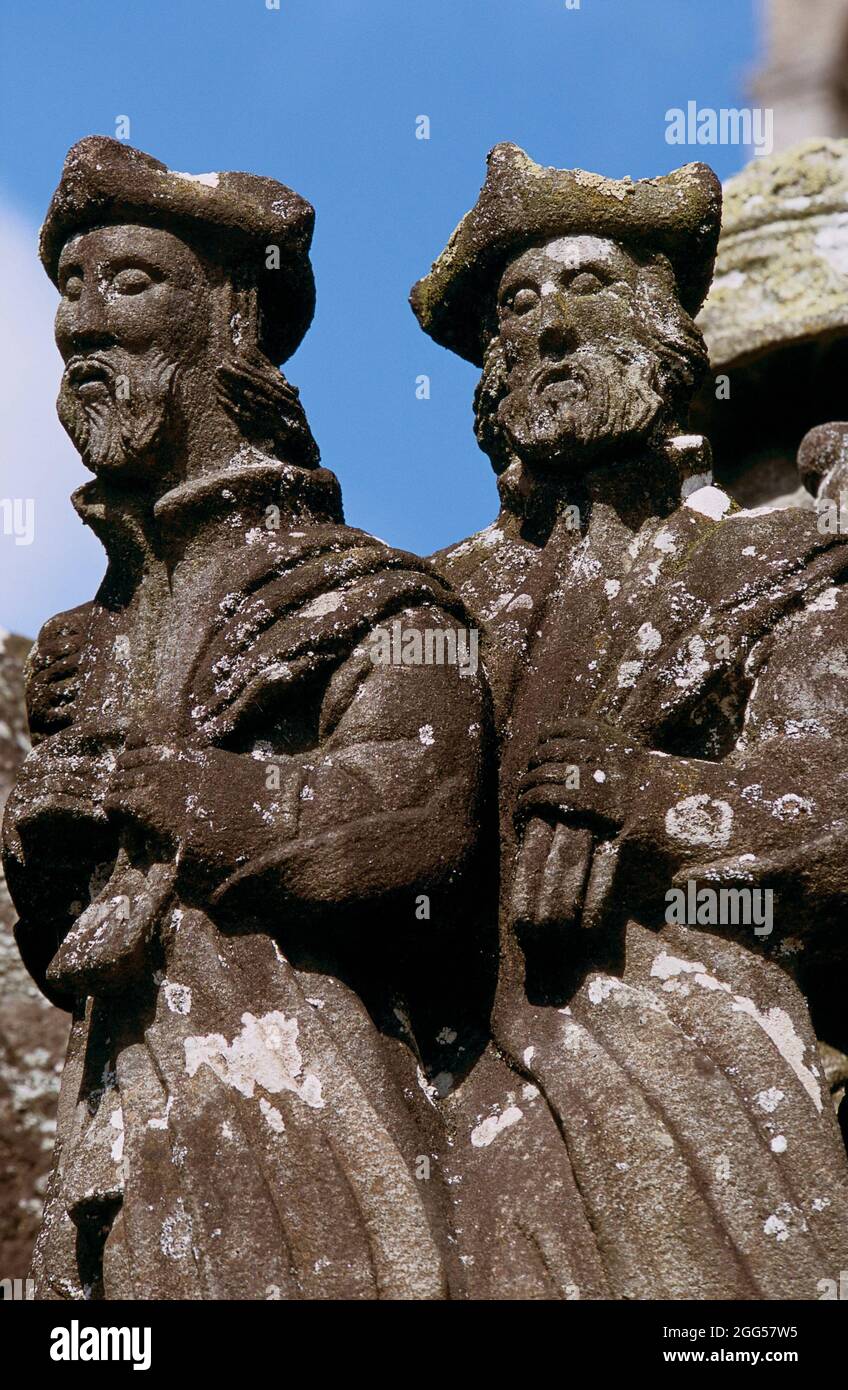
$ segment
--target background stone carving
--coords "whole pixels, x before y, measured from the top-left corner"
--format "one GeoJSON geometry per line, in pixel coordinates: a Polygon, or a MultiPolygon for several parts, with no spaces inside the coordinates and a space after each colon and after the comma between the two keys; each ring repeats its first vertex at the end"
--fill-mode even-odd
{"type": "Polygon", "coordinates": [[[752,82],[753,95],[761,104],[775,108],[776,149],[783,149],[812,134],[836,136],[848,136],[848,85],[845,60],[848,55],[848,2],[840,0],[762,0],[761,11],[765,42],[765,60],[752,82]]]}
{"type": "MultiPolygon", "coordinates": [[[[11,933],[15,915],[0,868],[0,1278],[25,1278],[39,1224],[55,1134],[55,1108],[68,1034],[68,1016],[47,1003],[24,968],[11,933]]],[[[30,645],[29,640],[0,631],[0,813],[15,772],[29,746],[23,696],[23,663],[30,645]]]]}
{"type": "Polygon", "coordinates": [[[813,506],[811,496],[798,484],[795,462],[801,439],[814,425],[844,416],[844,386],[848,370],[848,141],[818,138],[807,140],[778,155],[755,159],[724,185],[723,219],[714,281],[698,321],[710,351],[711,373],[698,398],[695,422],[711,440],[717,480],[744,506],[813,506]]]}

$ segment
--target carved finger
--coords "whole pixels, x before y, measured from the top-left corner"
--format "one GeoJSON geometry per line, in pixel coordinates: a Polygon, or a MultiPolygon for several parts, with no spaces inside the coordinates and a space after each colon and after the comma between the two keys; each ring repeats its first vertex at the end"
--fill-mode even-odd
{"type": "Polygon", "coordinates": [[[119,769],[117,773],[113,775],[112,785],[118,794],[141,790],[150,786],[146,774],[146,770],[142,768],[119,769]]]}
{"type": "Polygon", "coordinates": [[[541,878],[536,913],[537,925],[568,927],[579,919],[592,858],[593,837],[591,832],[560,824],[556,826],[541,878]]]}
{"type": "Polygon", "coordinates": [[[676,888],[685,887],[688,881],[693,880],[705,886],[729,886],[748,887],[765,884],[773,885],[788,873],[797,873],[801,862],[810,856],[810,847],[797,845],[779,855],[732,856],[722,859],[687,865],[676,872],[672,879],[672,886],[676,888]]]}
{"type": "Polygon", "coordinates": [[[532,787],[564,782],[566,773],[566,767],[577,766],[571,763],[564,765],[558,762],[544,762],[537,766],[529,768],[521,777],[521,787],[528,789],[532,787]]]}
{"type": "Polygon", "coordinates": [[[172,750],[157,745],[128,749],[118,756],[117,767],[120,772],[128,772],[158,765],[164,762],[177,760],[172,750]]]}
{"type": "Polygon", "coordinates": [[[533,817],[549,813],[557,815],[566,815],[584,810],[583,802],[573,789],[568,789],[562,782],[552,782],[530,787],[519,794],[516,804],[515,820],[519,825],[525,823],[533,817]]]}
{"type": "Polygon", "coordinates": [[[617,793],[629,784],[630,778],[619,764],[609,762],[604,766],[601,759],[592,758],[578,763],[573,761],[565,765],[557,762],[543,764],[535,768],[528,768],[520,780],[521,792],[561,782],[571,794],[579,793],[582,800],[596,801],[600,798],[606,800],[613,791],[617,793]]]}
{"type": "Polygon", "coordinates": [[[583,717],[577,717],[569,719],[559,719],[544,727],[540,742],[550,739],[567,740],[572,741],[577,739],[611,744],[634,743],[633,739],[626,731],[601,721],[583,717]]]}
{"type": "Polygon", "coordinates": [[[28,830],[41,821],[61,816],[90,819],[96,811],[89,795],[76,795],[53,792],[36,801],[28,801],[15,816],[15,822],[19,830],[28,830]]]}
{"type": "Polygon", "coordinates": [[[32,659],[32,673],[37,674],[42,674],[49,670],[53,664],[69,657],[78,657],[81,649],[78,633],[44,645],[32,659]]]}
{"type": "Polygon", "coordinates": [[[540,819],[534,819],[527,827],[519,853],[512,893],[512,915],[515,922],[536,924],[536,909],[545,867],[554,836],[554,827],[540,819]]]}
{"type": "Polygon", "coordinates": [[[20,784],[15,799],[23,808],[30,806],[44,807],[53,804],[59,797],[76,798],[83,800],[90,799],[91,793],[90,785],[84,778],[68,774],[43,774],[20,784]]]}
{"type": "Polygon", "coordinates": [[[122,785],[111,789],[104,800],[104,806],[108,816],[126,816],[134,818],[146,818],[146,812],[139,792],[132,788],[122,785]]]}
{"type": "Polygon", "coordinates": [[[568,765],[588,761],[597,745],[578,739],[550,739],[540,743],[528,763],[528,768],[533,769],[548,763],[568,765]]]}
{"type": "Polygon", "coordinates": [[[598,846],[591,863],[591,869],[586,886],[581,925],[584,930],[594,930],[602,926],[607,919],[607,910],[615,888],[620,852],[619,843],[607,841],[598,846]]]}
{"type": "Polygon", "coordinates": [[[76,676],[78,672],[78,658],[75,653],[71,657],[52,663],[43,675],[43,684],[48,685],[54,685],[72,676],[76,676]]]}

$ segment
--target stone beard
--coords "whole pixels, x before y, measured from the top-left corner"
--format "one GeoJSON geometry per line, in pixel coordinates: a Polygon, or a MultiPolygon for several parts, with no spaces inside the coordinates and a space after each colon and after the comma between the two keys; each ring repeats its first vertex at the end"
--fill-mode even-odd
{"type": "MultiPolygon", "coordinates": [[[[67,363],[57,400],[58,417],[88,469],[93,473],[137,475],[148,463],[158,457],[167,445],[184,442],[186,408],[181,389],[183,376],[178,362],[154,346],[140,355],[115,346],[105,350],[75,354],[67,363]]],[[[224,411],[240,426],[245,439],[270,452],[283,452],[293,462],[310,468],[319,462],[319,452],[295,387],[257,351],[245,360],[232,354],[216,371],[215,394],[224,411]]]]}
{"type": "Polygon", "coordinates": [[[72,357],[64,372],[57,403],[60,421],[80,454],[87,468],[93,472],[124,470],[144,462],[158,447],[168,432],[174,412],[178,374],[177,364],[155,347],[139,356],[116,347],[72,357]]]}

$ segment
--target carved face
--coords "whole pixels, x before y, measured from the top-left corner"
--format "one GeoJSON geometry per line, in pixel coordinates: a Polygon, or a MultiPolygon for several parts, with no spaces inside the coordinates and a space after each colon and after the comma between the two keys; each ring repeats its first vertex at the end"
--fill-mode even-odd
{"type": "Polygon", "coordinates": [[[201,261],[186,244],[167,231],[139,225],[116,225],[97,228],[74,237],[63,248],[57,271],[62,298],[55,319],[56,340],[66,365],[57,405],[60,418],[91,472],[149,478],[162,470],[165,443],[173,445],[176,426],[175,389],[181,368],[190,363],[197,364],[205,354],[208,317],[208,286],[201,261]]]}
{"type": "Polygon", "coordinates": [[[555,466],[594,458],[624,441],[635,442],[647,436],[663,404],[657,389],[661,366],[639,300],[640,266],[615,242],[591,236],[564,237],[520,254],[505,270],[498,291],[500,371],[505,374],[505,390],[498,393],[497,424],[505,434],[515,454],[533,464],[555,466]]]}

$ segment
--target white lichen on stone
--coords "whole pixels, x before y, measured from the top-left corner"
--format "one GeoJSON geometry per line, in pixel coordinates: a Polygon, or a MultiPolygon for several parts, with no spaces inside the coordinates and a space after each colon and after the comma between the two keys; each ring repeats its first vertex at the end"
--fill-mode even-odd
{"type": "Polygon", "coordinates": [[[785,1093],[776,1087],[771,1087],[758,1093],[756,1097],[757,1104],[768,1113],[773,1113],[781,1102],[785,1099],[785,1093]]]}
{"type": "Polygon", "coordinates": [[[665,817],[666,832],[673,840],[690,845],[716,849],[725,847],[730,840],[733,824],[733,811],[729,803],[723,800],[710,798],[708,794],[702,793],[684,798],[669,809],[665,817]]]}
{"type": "Polygon", "coordinates": [[[222,1034],[188,1037],[184,1041],[187,1074],[193,1077],[202,1065],[208,1066],[221,1081],[247,1098],[253,1098],[258,1087],[272,1095],[290,1091],[312,1108],[322,1108],[325,1104],[319,1078],[304,1070],[304,1061],[297,1043],[299,1030],[297,1018],[287,1018],[281,1011],[272,1011],[258,1018],[248,1012],[242,1014],[242,1029],[229,1044],[222,1034]]]}
{"type": "Polygon", "coordinates": [[[510,1105],[500,1113],[488,1117],[477,1125],[471,1132],[471,1144],[477,1148],[487,1147],[505,1130],[523,1119],[523,1113],[516,1105],[510,1105]]]}
{"type": "Polygon", "coordinates": [[[168,1009],[172,1012],[182,1015],[188,1015],[191,1009],[192,999],[192,993],[190,987],[176,982],[166,982],[163,986],[163,991],[168,1009]]]}

